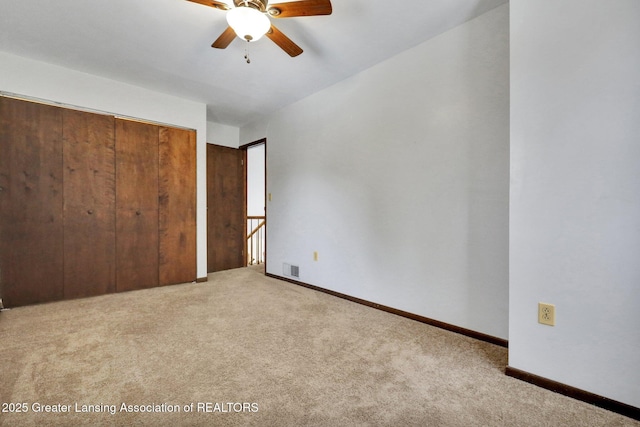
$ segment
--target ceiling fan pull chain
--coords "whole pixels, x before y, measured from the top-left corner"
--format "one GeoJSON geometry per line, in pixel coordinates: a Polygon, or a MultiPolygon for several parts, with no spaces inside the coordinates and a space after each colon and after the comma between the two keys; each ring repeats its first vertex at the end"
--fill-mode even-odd
{"type": "Polygon", "coordinates": [[[250,43],[247,39],[247,43],[245,49],[245,53],[244,58],[245,58],[247,63],[250,64],[249,51],[249,47],[250,43]]]}

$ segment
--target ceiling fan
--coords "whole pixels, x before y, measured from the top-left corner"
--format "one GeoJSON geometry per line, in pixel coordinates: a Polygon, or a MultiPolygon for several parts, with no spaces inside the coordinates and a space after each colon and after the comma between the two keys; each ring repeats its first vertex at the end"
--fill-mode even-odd
{"type": "Polygon", "coordinates": [[[271,23],[269,18],[284,18],[306,16],[329,15],[333,12],[330,0],[303,0],[279,3],[269,4],[269,0],[233,0],[233,6],[222,1],[210,0],[187,0],[192,2],[201,4],[221,10],[227,11],[227,19],[229,26],[212,44],[213,48],[225,49],[233,40],[236,36],[248,42],[253,42],[265,35],[292,57],[298,56],[304,51],[271,23]]]}

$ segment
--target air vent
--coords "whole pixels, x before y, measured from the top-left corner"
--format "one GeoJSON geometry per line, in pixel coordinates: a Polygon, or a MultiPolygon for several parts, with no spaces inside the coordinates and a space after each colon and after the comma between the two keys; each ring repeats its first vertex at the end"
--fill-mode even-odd
{"type": "Polygon", "coordinates": [[[283,264],[283,274],[288,277],[294,277],[298,278],[299,276],[299,266],[292,265],[284,263],[283,264]]]}

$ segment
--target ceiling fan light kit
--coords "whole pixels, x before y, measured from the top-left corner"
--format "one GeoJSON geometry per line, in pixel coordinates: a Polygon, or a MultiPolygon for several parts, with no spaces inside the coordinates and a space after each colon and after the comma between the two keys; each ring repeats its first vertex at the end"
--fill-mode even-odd
{"type": "Polygon", "coordinates": [[[283,18],[307,16],[329,15],[333,12],[330,0],[306,0],[292,1],[283,3],[269,4],[268,0],[233,0],[234,8],[225,2],[214,0],[187,0],[192,2],[201,4],[227,12],[228,28],[213,42],[212,47],[224,50],[233,40],[236,36],[244,41],[253,42],[258,40],[265,35],[292,57],[302,54],[303,50],[273,25],[269,18],[283,18]]]}
{"type": "Polygon", "coordinates": [[[269,31],[271,24],[269,18],[263,13],[251,7],[242,6],[231,9],[227,13],[227,21],[229,25],[234,31],[239,38],[251,42],[258,40],[269,31]]]}

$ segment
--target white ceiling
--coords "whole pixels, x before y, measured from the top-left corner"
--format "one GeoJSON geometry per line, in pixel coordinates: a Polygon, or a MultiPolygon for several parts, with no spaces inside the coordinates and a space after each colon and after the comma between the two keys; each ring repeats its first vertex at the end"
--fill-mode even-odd
{"type": "MultiPolygon", "coordinates": [[[[226,27],[225,12],[185,0],[0,0],[0,50],[22,56],[113,79],[207,104],[207,120],[238,127],[274,110],[281,108],[363,70],[500,5],[509,0],[332,0],[333,14],[326,16],[271,19],[273,23],[305,51],[299,56],[291,58],[266,37],[250,45],[250,65],[243,60],[246,42],[236,39],[225,51],[209,47],[226,27]]],[[[271,0],[275,3],[287,0],[271,0]]]]}

